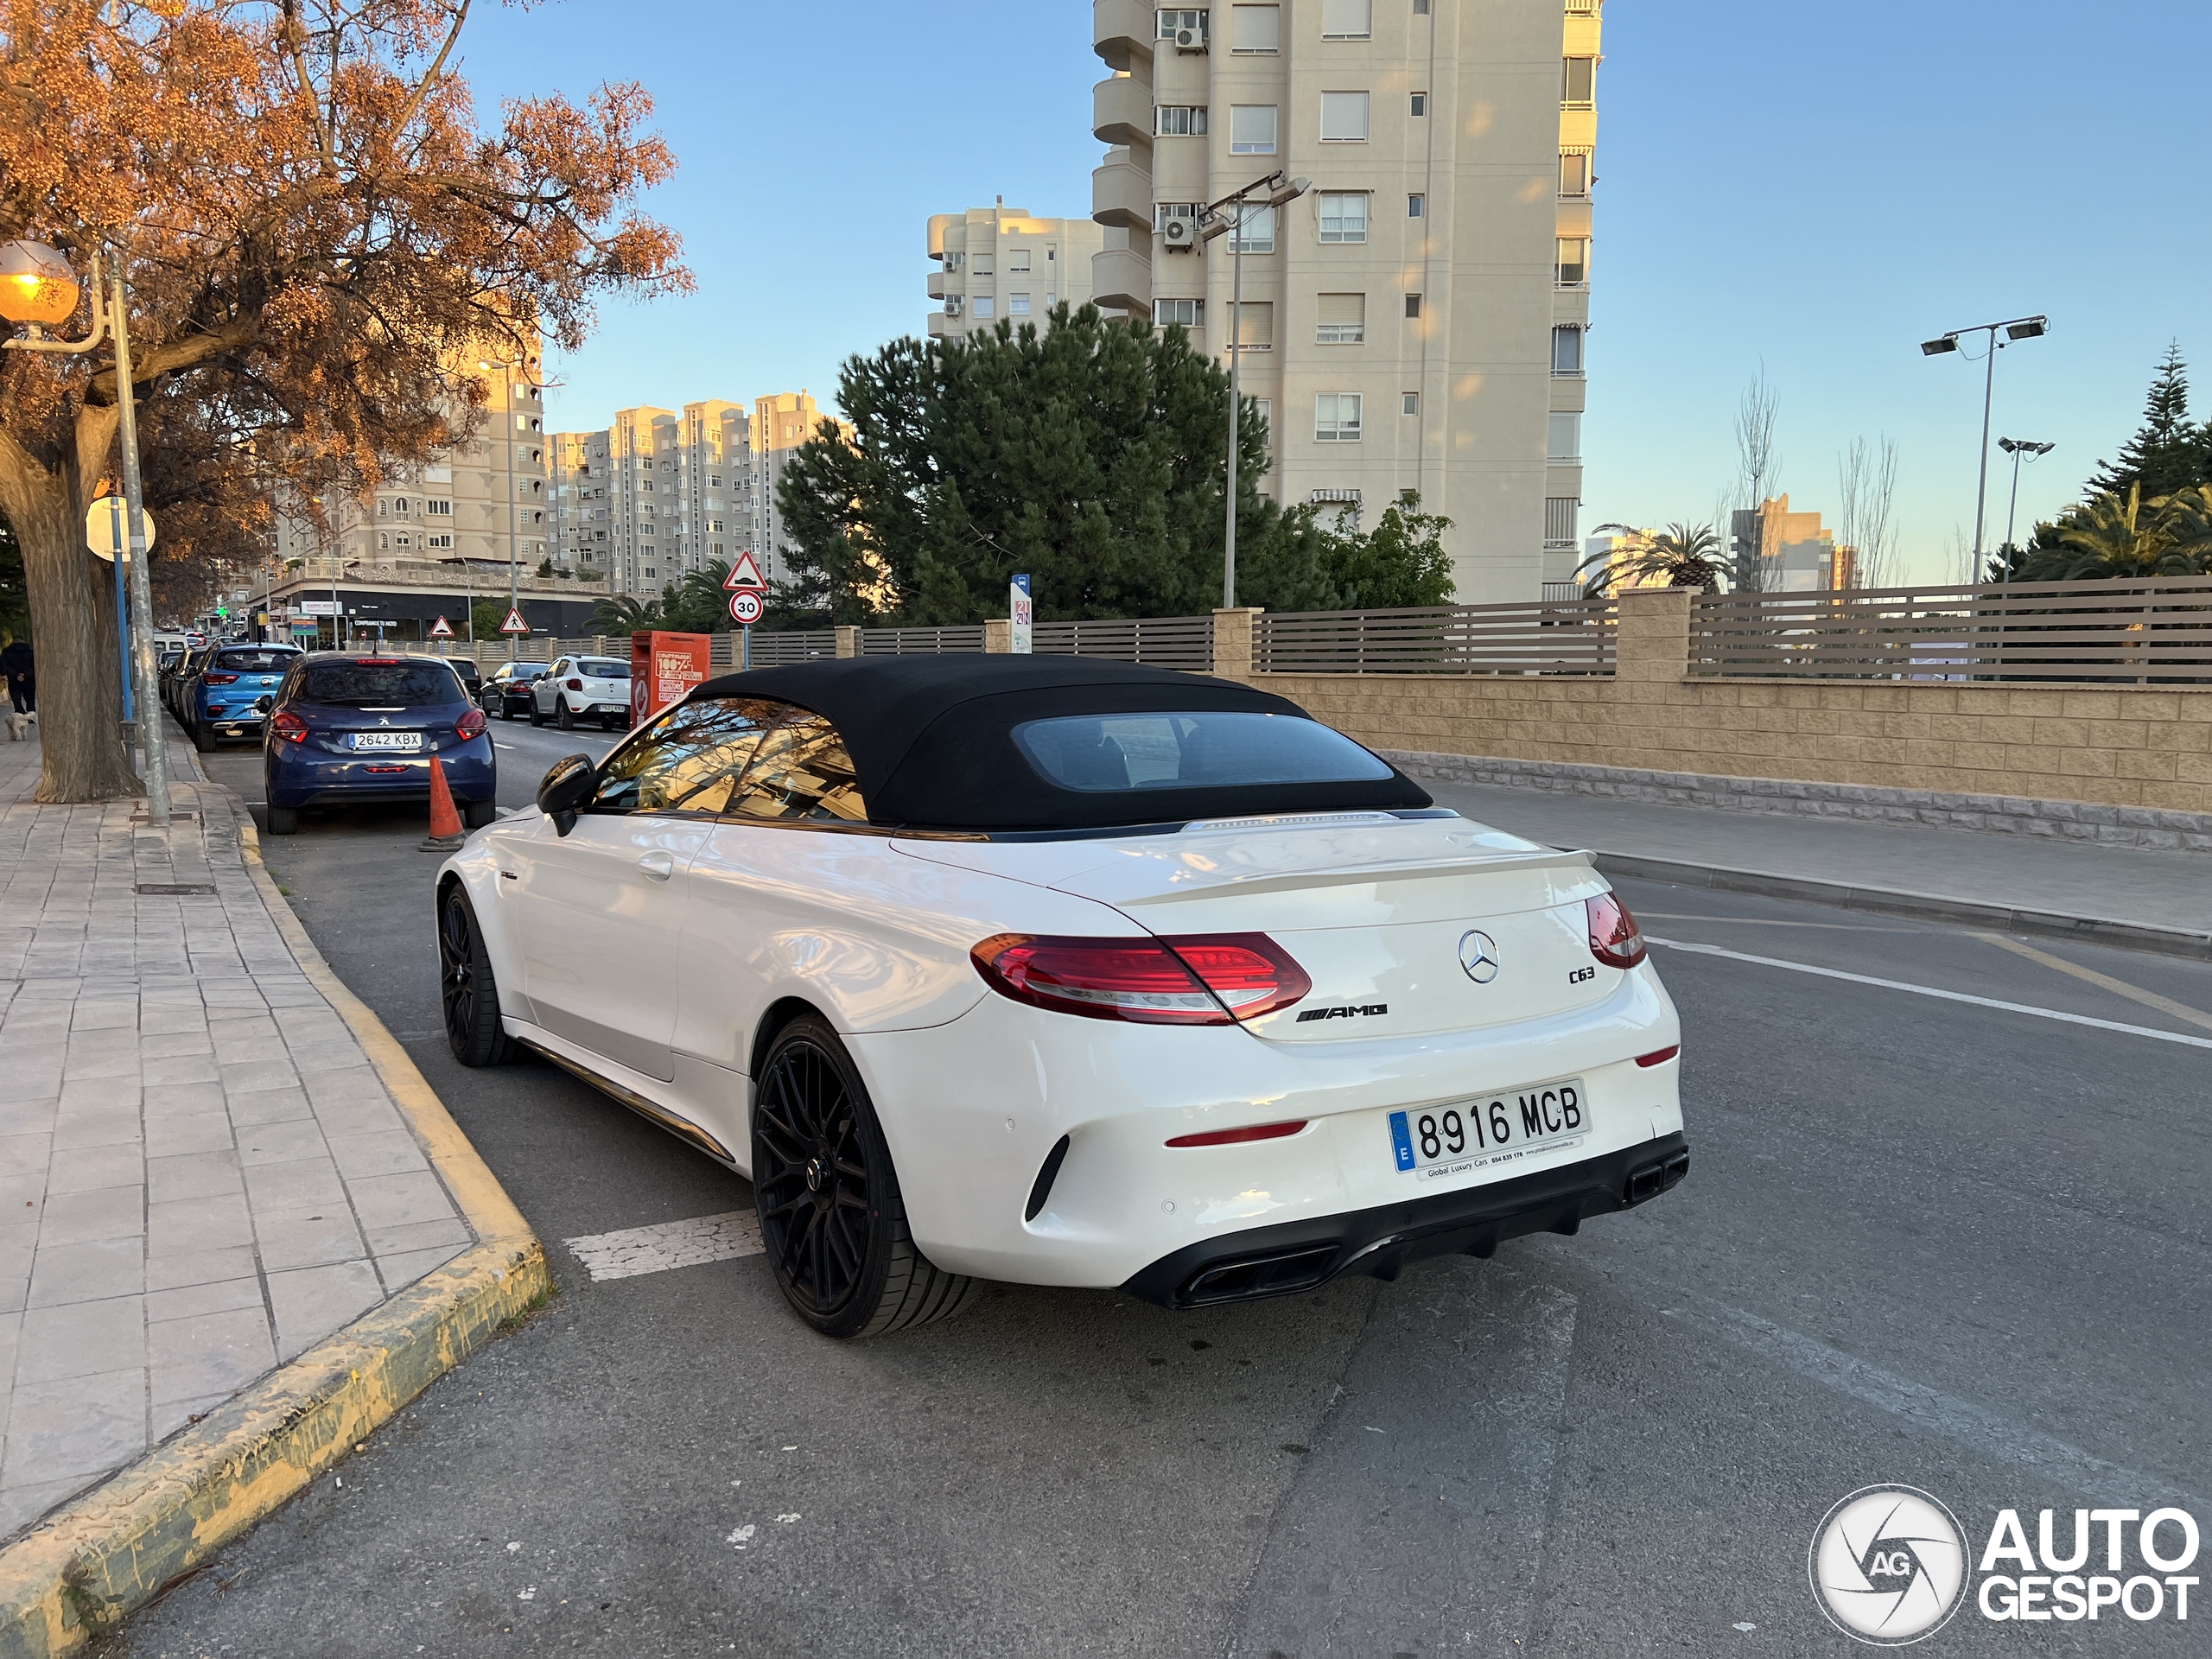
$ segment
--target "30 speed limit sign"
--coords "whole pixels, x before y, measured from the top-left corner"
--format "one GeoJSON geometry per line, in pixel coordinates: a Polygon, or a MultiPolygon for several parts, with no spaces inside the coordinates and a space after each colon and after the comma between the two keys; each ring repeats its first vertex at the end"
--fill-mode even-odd
{"type": "Polygon", "coordinates": [[[750,591],[741,591],[732,594],[729,603],[729,612],[734,620],[741,625],[749,626],[760,620],[764,608],[760,594],[750,591]]]}

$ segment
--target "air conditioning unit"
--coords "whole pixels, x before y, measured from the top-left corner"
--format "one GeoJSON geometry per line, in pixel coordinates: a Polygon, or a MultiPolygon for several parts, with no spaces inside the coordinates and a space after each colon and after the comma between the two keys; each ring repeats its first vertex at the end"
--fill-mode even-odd
{"type": "Polygon", "coordinates": [[[1164,244],[1169,251],[1191,251],[1198,246],[1200,240],[1199,227],[1195,218],[1177,216],[1166,219],[1161,232],[1164,244]]]}
{"type": "Polygon", "coordinates": [[[1208,48],[1205,31],[1203,28],[1185,26],[1178,29],[1175,36],[1175,44],[1179,53],[1185,54],[1205,53],[1208,48]]]}

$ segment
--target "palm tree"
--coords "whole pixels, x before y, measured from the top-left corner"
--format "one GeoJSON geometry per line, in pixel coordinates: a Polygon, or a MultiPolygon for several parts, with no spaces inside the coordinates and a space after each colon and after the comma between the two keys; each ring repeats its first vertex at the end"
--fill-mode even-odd
{"type": "Polygon", "coordinates": [[[623,634],[660,627],[664,622],[662,602],[659,599],[641,600],[632,595],[612,595],[601,599],[586,623],[587,630],[594,634],[623,634]]]}
{"type": "Polygon", "coordinates": [[[1716,594],[1726,569],[1720,557],[1720,543],[1711,525],[1687,526],[1677,522],[1639,548],[1619,554],[1616,549],[1592,555],[1577,568],[1576,576],[1583,578],[1585,597],[1603,597],[1610,582],[1691,588],[1716,594]]]}
{"type": "Polygon", "coordinates": [[[2071,512],[2037,538],[2043,548],[2021,573],[2028,581],[2068,581],[2203,574],[2212,556],[2212,500],[2201,487],[2144,504],[2139,481],[2132,486],[2126,498],[2108,493],[2071,512]]]}

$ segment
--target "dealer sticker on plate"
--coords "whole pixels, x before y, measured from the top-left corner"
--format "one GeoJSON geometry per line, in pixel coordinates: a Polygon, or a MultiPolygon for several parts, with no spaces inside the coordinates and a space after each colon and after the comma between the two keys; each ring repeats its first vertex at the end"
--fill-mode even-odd
{"type": "Polygon", "coordinates": [[[1489,1097],[1478,1096],[1420,1109],[1393,1111],[1389,1118],[1395,1168],[1426,1183],[1579,1145],[1586,1136],[1591,1121],[1584,1081],[1576,1077],[1489,1097]]]}

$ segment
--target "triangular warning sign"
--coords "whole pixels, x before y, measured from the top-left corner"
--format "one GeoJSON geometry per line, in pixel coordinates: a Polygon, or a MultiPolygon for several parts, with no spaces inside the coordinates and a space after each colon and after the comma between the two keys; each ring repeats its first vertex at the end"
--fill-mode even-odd
{"type": "Polygon", "coordinates": [[[499,631],[504,634],[527,634],[530,631],[518,607],[511,607],[499,631]]]}
{"type": "Polygon", "coordinates": [[[449,639],[454,637],[454,632],[445,615],[439,614],[429,632],[431,638],[441,639],[449,639]]]}
{"type": "Polygon", "coordinates": [[[723,585],[726,590],[735,592],[747,590],[766,591],[766,584],[750,550],[741,550],[731,568],[723,585]]]}

